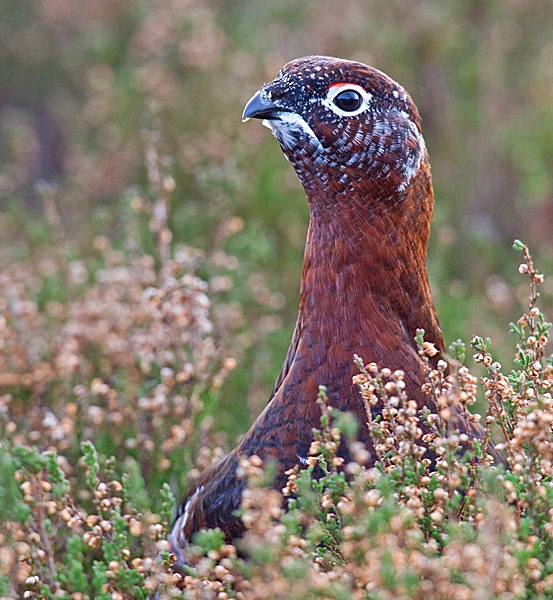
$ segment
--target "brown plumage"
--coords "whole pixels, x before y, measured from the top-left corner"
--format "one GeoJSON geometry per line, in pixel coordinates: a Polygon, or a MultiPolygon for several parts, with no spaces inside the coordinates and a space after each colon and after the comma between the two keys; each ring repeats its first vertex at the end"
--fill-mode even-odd
{"type": "Polygon", "coordinates": [[[244,118],[261,118],[273,132],[302,183],[309,203],[310,219],[302,274],[299,314],[289,351],[269,402],[236,449],[204,471],[181,503],[169,540],[179,561],[185,560],[185,546],[193,533],[204,527],[220,527],[230,539],[241,534],[245,528],[236,516],[245,482],[235,476],[240,455],[255,455],[276,460],[278,467],[276,486],[284,486],[286,470],[306,460],[313,428],[319,425],[320,409],[315,402],[319,385],[326,385],[332,405],[354,414],[362,425],[359,436],[375,458],[366,422],[365,408],[351,378],[358,372],[353,361],[354,353],[385,368],[404,370],[407,394],[421,407],[428,406],[429,398],[421,390],[423,371],[414,340],[417,327],[426,330],[425,338],[443,351],[443,341],[429,286],[426,265],[426,254],[434,201],[428,157],[422,134],[418,111],[406,91],[386,75],[364,64],[315,55],[289,62],[271,83],[264,85],[245,107],[244,118]]]}

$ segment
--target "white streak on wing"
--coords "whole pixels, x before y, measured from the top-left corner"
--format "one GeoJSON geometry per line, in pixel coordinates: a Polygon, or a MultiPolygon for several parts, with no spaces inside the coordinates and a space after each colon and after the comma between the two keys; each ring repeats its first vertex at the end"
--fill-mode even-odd
{"type": "Polygon", "coordinates": [[[289,150],[297,145],[298,134],[306,134],[310,143],[322,152],[324,150],[322,145],[317,137],[309,125],[300,115],[290,112],[281,112],[278,119],[263,120],[263,125],[271,129],[273,133],[279,142],[289,150]]]}
{"type": "Polygon", "coordinates": [[[185,545],[188,540],[184,539],[181,541],[179,538],[183,537],[183,533],[188,521],[190,510],[197,497],[205,487],[201,485],[187,501],[184,507],[183,513],[177,518],[169,535],[168,536],[168,540],[171,544],[172,548],[177,549],[185,545]]]}
{"type": "Polygon", "coordinates": [[[183,515],[183,526],[186,525],[188,519],[189,513],[190,508],[192,504],[196,499],[199,494],[201,493],[204,488],[204,486],[200,486],[189,499],[186,504],[185,507],[183,515]]]}
{"type": "Polygon", "coordinates": [[[167,537],[168,542],[170,543],[171,551],[175,553],[181,560],[183,555],[182,548],[185,546],[186,542],[185,540],[182,541],[178,538],[182,537],[183,527],[183,514],[178,518],[177,518],[170,532],[167,537]]]}
{"type": "Polygon", "coordinates": [[[299,455],[297,452],[296,455],[302,465],[306,465],[307,463],[307,458],[299,455]]]}
{"type": "Polygon", "coordinates": [[[190,498],[189,498],[185,505],[183,514],[180,519],[182,520],[182,524],[183,528],[185,527],[188,520],[189,515],[189,511],[191,503],[196,494],[196,493],[190,498]]]}

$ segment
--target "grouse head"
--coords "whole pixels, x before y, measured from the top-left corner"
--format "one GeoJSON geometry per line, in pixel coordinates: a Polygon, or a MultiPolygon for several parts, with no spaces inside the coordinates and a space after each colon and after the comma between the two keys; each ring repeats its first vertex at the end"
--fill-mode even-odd
{"type": "MultiPolygon", "coordinates": [[[[251,99],[244,110],[243,119],[260,118],[273,132],[288,159],[293,165],[308,195],[322,185],[335,196],[359,192],[365,196],[369,194],[373,203],[379,200],[389,202],[402,197],[427,160],[426,150],[417,109],[407,92],[387,75],[362,63],[322,56],[311,56],[292,61],[285,65],[273,81],[264,85],[251,99]]],[[[422,169],[424,177],[429,180],[429,170],[422,169]]]]}

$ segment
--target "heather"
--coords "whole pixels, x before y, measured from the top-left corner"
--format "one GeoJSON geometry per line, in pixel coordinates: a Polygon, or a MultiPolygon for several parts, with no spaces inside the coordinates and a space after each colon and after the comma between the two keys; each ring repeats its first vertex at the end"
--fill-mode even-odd
{"type": "MultiPolygon", "coordinates": [[[[3,597],[46,598],[144,598],[156,593],[165,598],[349,598],[548,598],[553,581],[550,556],[553,512],[551,405],[552,366],[544,356],[550,326],[540,312],[538,287],[543,282],[524,243],[514,243],[524,256],[519,271],[529,281],[528,309],[511,327],[515,340],[515,370],[506,370],[494,358],[490,340],[474,337],[470,354],[461,340],[451,345],[449,354],[432,367],[436,349],[419,333],[416,340],[426,373],[425,391],[434,398],[439,412],[419,411],[406,394],[402,374],[355,357],[360,372],[356,378],[379,462],[367,465],[369,453],[355,438],[358,425],[351,416],[335,411],[324,387],[320,388],[321,426],[314,432],[306,469],[291,469],[285,489],[271,489],[271,468],[256,457],[244,458],[239,468],[250,483],[243,497],[241,517],[248,528],[242,540],[230,545],[217,530],[199,532],[189,550],[190,566],[180,573],[173,570],[166,536],[175,502],[174,490],[185,490],[188,480],[221,455],[228,442],[215,428],[220,387],[237,364],[229,355],[233,330],[224,303],[217,308],[208,283],[197,275],[206,257],[188,247],[166,247],[168,227],[150,216],[148,231],[156,255],[143,254],[138,240],[125,251],[114,250],[105,238],[96,238],[94,264],[65,257],[61,247],[52,257],[40,257],[34,266],[19,264],[3,271],[2,367],[2,511],[1,552],[3,597]],[[45,265],[64,282],[67,298],[38,303],[32,296],[45,265]],[[465,433],[480,416],[469,411],[481,394],[486,399],[485,438],[465,433]],[[336,454],[342,435],[347,439],[353,460],[347,464],[336,454]],[[497,438],[496,453],[504,455],[504,464],[494,466],[486,441],[497,438]],[[485,366],[485,376],[475,376],[465,364],[475,362],[485,366]]],[[[147,209],[144,199],[131,198],[131,233],[147,209]]]]}
{"type": "Polygon", "coordinates": [[[547,345],[551,304],[549,220],[551,191],[551,5],[544,1],[471,3],[437,2],[320,2],[256,4],[173,0],[72,3],[9,1],[3,4],[0,32],[0,372],[0,596],[11,598],[226,598],[547,598],[553,596],[551,459],[551,367],[547,345]],[[411,92],[421,111],[432,165],[437,201],[429,266],[438,311],[450,352],[433,368],[433,349],[420,333],[417,340],[426,368],[426,391],[436,399],[438,414],[418,413],[404,391],[402,374],[357,356],[359,394],[366,406],[379,463],[369,466],[365,448],[356,441],[357,423],[333,410],[333,398],[320,388],[321,425],[314,433],[307,469],[291,471],[284,490],[270,489],[271,467],[252,457],[240,464],[249,485],[243,499],[244,539],[232,546],[216,531],[201,533],[190,548],[190,569],[175,574],[165,538],[178,499],[198,473],[231,448],[266,403],[293,330],[307,216],[304,194],[272,138],[260,127],[242,127],[239,119],[245,100],[287,60],[313,52],[356,58],[389,72],[411,92]],[[494,469],[483,441],[456,431],[459,422],[481,421],[505,463],[494,469]],[[344,437],[351,448],[352,461],[345,465],[335,452],[344,437]],[[511,240],[520,235],[535,252],[538,271],[525,245],[511,240]]]}

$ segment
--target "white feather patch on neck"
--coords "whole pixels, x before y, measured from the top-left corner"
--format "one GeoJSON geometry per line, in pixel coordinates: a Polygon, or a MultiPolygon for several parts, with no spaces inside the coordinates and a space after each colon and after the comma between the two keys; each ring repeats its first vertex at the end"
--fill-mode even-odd
{"type": "Polygon", "coordinates": [[[302,133],[306,135],[311,145],[315,146],[318,150],[323,151],[323,147],[316,135],[306,121],[299,115],[294,112],[279,112],[279,119],[263,120],[263,125],[269,128],[273,133],[281,145],[288,149],[294,148],[297,144],[298,134],[302,133]]]}

